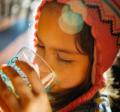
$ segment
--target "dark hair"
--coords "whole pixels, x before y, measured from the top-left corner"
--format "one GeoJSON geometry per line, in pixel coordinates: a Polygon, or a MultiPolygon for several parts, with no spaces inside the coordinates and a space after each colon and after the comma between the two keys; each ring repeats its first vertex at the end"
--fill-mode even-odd
{"type": "Polygon", "coordinates": [[[89,81],[92,81],[91,80],[91,76],[93,64],[94,58],[94,40],[93,36],[91,32],[91,26],[90,26],[84,22],[84,25],[81,31],[77,34],[74,36],[76,37],[75,40],[76,50],[77,48],[78,52],[82,53],[83,55],[88,55],[89,57],[89,58],[90,64],[89,62],[88,77],[87,82],[90,83],[88,82],[89,81]],[[82,52],[81,51],[82,48],[82,52]]]}
{"type": "Polygon", "coordinates": [[[91,32],[91,26],[90,26],[84,22],[84,25],[82,29],[79,33],[75,35],[76,39],[75,37],[75,43],[77,50],[81,53],[80,47],[81,48],[83,52],[81,52],[85,55],[88,55],[91,63],[93,63],[94,48],[94,40],[93,36],[91,32]]]}

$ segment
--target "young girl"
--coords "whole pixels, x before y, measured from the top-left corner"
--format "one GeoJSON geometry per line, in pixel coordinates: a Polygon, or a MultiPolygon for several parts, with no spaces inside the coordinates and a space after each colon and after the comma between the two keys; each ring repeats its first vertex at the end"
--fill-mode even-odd
{"type": "MultiPolygon", "coordinates": [[[[19,76],[17,72],[12,68],[8,66],[3,66],[2,69],[4,73],[8,75],[12,82],[20,98],[16,98],[6,87],[4,83],[0,79],[0,94],[3,104],[2,102],[2,106],[6,111],[13,112],[53,112],[51,111],[68,112],[111,112],[109,105],[108,93],[100,94],[99,90],[105,86],[104,82],[103,73],[111,66],[114,59],[118,50],[116,38],[119,31],[117,24],[113,24],[114,28],[112,34],[109,23],[102,22],[110,19],[106,17],[112,17],[107,15],[106,11],[111,10],[109,6],[105,2],[99,1],[94,0],[93,2],[88,0],[42,0],[38,8],[36,18],[35,31],[35,39],[34,39],[36,51],[41,57],[46,60],[48,64],[52,67],[55,72],[57,76],[57,83],[53,84],[50,91],[47,96],[43,89],[44,88],[37,77],[36,73],[30,75],[30,70],[34,71],[31,67],[24,62],[18,61],[16,63],[26,74],[32,86],[32,91],[25,85],[23,80],[19,76]],[[103,7],[104,12],[101,11],[103,7]]],[[[109,15],[113,15],[114,19],[119,20],[118,16],[114,12],[111,11],[109,15]]],[[[113,20],[110,18],[111,22],[113,20]]]]}

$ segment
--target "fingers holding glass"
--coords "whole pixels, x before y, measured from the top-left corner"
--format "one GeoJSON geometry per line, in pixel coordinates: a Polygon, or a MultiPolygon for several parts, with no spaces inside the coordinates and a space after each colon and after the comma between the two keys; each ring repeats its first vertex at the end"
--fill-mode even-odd
{"type": "Polygon", "coordinates": [[[20,99],[22,105],[23,103],[23,105],[26,104],[28,101],[29,103],[29,100],[33,98],[33,94],[32,94],[30,89],[26,84],[25,82],[13,68],[9,66],[4,66],[3,68],[2,66],[2,71],[7,75],[12,82],[12,83],[17,94],[20,99]]]}
{"type": "Polygon", "coordinates": [[[17,60],[16,63],[17,66],[27,75],[28,79],[30,82],[30,83],[33,93],[37,94],[36,95],[41,93],[43,91],[43,87],[38,76],[36,71],[28,64],[26,62],[17,60]]]}
{"type": "Polygon", "coordinates": [[[12,110],[15,110],[16,111],[20,109],[19,101],[17,99],[14,94],[10,91],[9,91],[7,87],[2,80],[1,75],[0,78],[0,95],[3,103],[4,102],[5,103],[3,109],[5,112],[6,110],[6,109],[10,111],[15,112],[12,110]]]}

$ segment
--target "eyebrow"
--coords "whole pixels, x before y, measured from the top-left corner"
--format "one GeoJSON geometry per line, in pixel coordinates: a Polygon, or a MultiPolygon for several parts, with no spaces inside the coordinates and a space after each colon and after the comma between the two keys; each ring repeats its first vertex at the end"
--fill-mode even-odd
{"type": "MultiPolygon", "coordinates": [[[[67,50],[60,48],[52,48],[59,52],[70,54],[79,54],[81,53],[73,50],[67,50]]],[[[36,35],[36,36],[39,42],[41,42],[43,44],[42,40],[41,40],[37,34],[36,35]]]]}
{"type": "Polygon", "coordinates": [[[72,50],[59,49],[55,49],[59,52],[70,54],[79,54],[79,52],[72,50]]]}

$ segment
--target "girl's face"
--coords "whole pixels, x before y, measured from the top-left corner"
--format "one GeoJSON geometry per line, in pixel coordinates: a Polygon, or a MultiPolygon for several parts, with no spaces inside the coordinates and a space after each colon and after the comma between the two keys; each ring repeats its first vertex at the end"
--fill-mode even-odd
{"type": "MultiPolygon", "coordinates": [[[[74,35],[71,35],[66,33],[61,30],[58,24],[58,20],[60,16],[61,8],[61,7],[54,10],[47,8],[43,9],[40,17],[39,22],[37,33],[37,41],[38,41],[36,45],[37,53],[42,56],[53,69],[56,72],[58,81],[54,86],[52,90],[55,92],[57,92],[75,87],[83,83],[88,77],[89,59],[89,57],[88,56],[78,52],[75,46],[75,39],[74,35]]],[[[82,53],[82,50],[81,51],[82,53]]]]}

